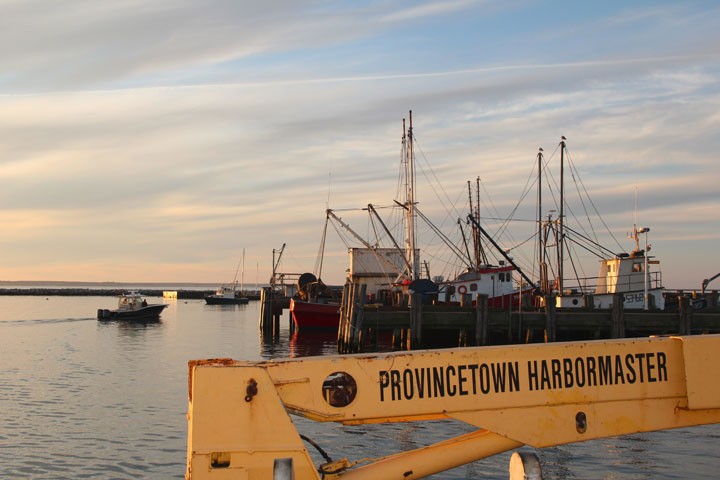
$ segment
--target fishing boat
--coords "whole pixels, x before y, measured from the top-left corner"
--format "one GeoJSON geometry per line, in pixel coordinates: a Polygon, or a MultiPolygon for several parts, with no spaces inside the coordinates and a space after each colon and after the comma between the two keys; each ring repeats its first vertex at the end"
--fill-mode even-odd
{"type": "Polygon", "coordinates": [[[97,316],[98,320],[149,320],[158,319],[161,313],[169,305],[165,304],[148,304],[139,292],[133,291],[119,295],[118,300],[118,308],[114,310],[104,309],[98,309],[97,316]]]}
{"type": "Polygon", "coordinates": [[[249,298],[243,294],[244,271],[245,257],[245,249],[243,249],[242,260],[238,264],[233,281],[231,286],[222,285],[216,290],[215,294],[208,295],[204,297],[207,305],[236,305],[249,303],[249,298]],[[240,290],[237,289],[237,276],[242,263],[242,273],[240,290]]]}
{"type": "MultiPolygon", "coordinates": [[[[649,254],[651,247],[648,241],[649,227],[637,228],[637,189],[635,197],[635,218],[632,233],[626,237],[635,241],[635,249],[630,253],[616,253],[589,236],[569,227],[566,223],[566,203],[564,189],[564,172],[566,161],[566,139],[563,135],[559,144],[560,158],[560,170],[559,215],[554,219],[551,212],[546,220],[542,220],[542,198],[541,181],[544,161],[541,148],[538,154],[538,239],[539,243],[538,258],[540,276],[538,294],[541,307],[553,301],[558,308],[575,308],[584,307],[609,309],[622,297],[623,309],[665,309],[665,299],[663,295],[662,275],[659,270],[651,271],[652,267],[661,263],[649,254]],[[581,277],[577,271],[578,260],[571,255],[572,245],[592,253],[600,259],[600,270],[596,277],[581,277]],[[568,275],[565,271],[565,259],[570,259],[574,276],[568,275]],[[645,248],[640,248],[640,234],[644,234],[645,248]],[[549,269],[555,272],[554,281],[549,279],[549,269]],[[552,267],[550,260],[554,256],[556,264],[552,267]]],[[[576,170],[571,170],[574,179],[578,174],[576,170]]]]}
{"type": "MultiPolygon", "coordinates": [[[[433,289],[440,301],[460,302],[464,294],[483,294],[489,296],[489,305],[493,307],[507,307],[520,305],[521,293],[530,292],[535,288],[532,282],[492,239],[487,237],[504,259],[493,265],[484,253],[481,261],[481,251],[480,232],[486,233],[475,219],[479,210],[473,208],[471,201],[468,223],[472,226],[475,243],[476,259],[472,261],[455,245],[418,209],[415,197],[415,159],[413,145],[412,111],[407,132],[403,121],[401,170],[403,177],[403,201],[394,201],[404,212],[404,241],[397,242],[373,205],[369,204],[365,210],[369,213],[371,222],[391,240],[393,247],[383,248],[364,239],[330,209],[326,209],[326,221],[320,248],[320,273],[328,221],[333,221],[337,225],[336,230],[347,230],[354,239],[361,241],[365,248],[349,248],[350,260],[348,282],[367,285],[367,295],[371,298],[388,291],[401,291],[407,294],[411,284],[421,278],[421,263],[424,267],[426,280],[431,281],[427,262],[420,262],[420,251],[416,246],[416,228],[419,216],[468,268],[452,280],[439,283],[439,289],[433,289]],[[516,287],[513,274],[517,272],[525,281],[523,290],[516,287]],[[404,243],[405,249],[399,246],[404,243]]],[[[337,328],[340,320],[339,301],[327,301],[311,294],[303,295],[303,288],[299,288],[299,295],[293,299],[290,309],[293,320],[298,328],[337,328]]]]}
{"type": "Polygon", "coordinates": [[[222,286],[217,289],[215,293],[204,297],[207,305],[232,305],[245,304],[249,303],[249,298],[242,295],[242,292],[236,289],[236,285],[235,283],[231,286],[222,286]]]}

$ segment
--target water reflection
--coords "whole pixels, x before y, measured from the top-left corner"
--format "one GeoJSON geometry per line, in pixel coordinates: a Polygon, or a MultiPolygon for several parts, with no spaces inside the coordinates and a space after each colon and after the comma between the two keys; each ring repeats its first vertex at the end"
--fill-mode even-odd
{"type": "Polygon", "coordinates": [[[289,354],[290,357],[299,357],[314,356],[337,353],[337,332],[333,331],[296,331],[290,335],[289,354]]]}
{"type": "Polygon", "coordinates": [[[280,331],[276,330],[272,331],[264,331],[259,328],[259,340],[260,354],[262,358],[269,359],[281,357],[286,355],[288,342],[281,340],[280,331]]]}
{"type": "Polygon", "coordinates": [[[119,336],[124,337],[136,337],[145,335],[149,331],[155,330],[161,327],[163,324],[160,318],[155,319],[112,321],[113,322],[103,321],[98,321],[98,330],[117,328],[119,336]]]}

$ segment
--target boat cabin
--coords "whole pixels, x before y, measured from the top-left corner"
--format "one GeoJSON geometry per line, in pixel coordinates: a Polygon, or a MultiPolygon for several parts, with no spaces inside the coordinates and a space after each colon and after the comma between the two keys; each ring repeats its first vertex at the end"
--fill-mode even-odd
{"type": "Polygon", "coordinates": [[[647,281],[648,286],[654,284],[649,271],[645,271],[645,264],[646,260],[643,249],[630,254],[622,253],[611,259],[605,259],[601,261],[601,266],[599,274],[599,280],[595,290],[595,295],[619,292],[623,293],[631,291],[643,290],[647,281]]]}
{"type": "Polygon", "coordinates": [[[147,303],[138,292],[129,292],[129,293],[120,295],[118,302],[118,310],[127,311],[139,310],[139,309],[147,306],[147,303]]]}

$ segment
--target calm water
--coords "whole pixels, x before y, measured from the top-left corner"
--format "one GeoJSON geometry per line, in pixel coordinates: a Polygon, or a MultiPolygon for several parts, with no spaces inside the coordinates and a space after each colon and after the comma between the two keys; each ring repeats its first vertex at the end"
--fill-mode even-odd
{"type": "MultiPolygon", "coordinates": [[[[99,323],[95,317],[98,308],[115,308],[116,299],[105,297],[0,297],[0,478],[64,479],[69,478],[131,479],[180,479],[184,477],[187,435],[187,360],[220,357],[250,360],[334,353],[333,334],[290,336],[284,319],[280,338],[262,338],[257,327],[258,303],[241,306],[208,306],[197,300],[164,301],[170,304],[157,324],[99,323]]],[[[605,439],[538,451],[547,479],[643,479],[718,478],[720,474],[720,425],[605,439]]],[[[293,417],[298,429],[324,447],[333,458],[381,456],[389,452],[415,448],[472,430],[463,424],[448,421],[354,427],[315,423],[293,417]]],[[[433,478],[477,478],[506,479],[510,452],[438,475],[433,478]]],[[[320,464],[321,458],[312,452],[313,458],[320,464]]]]}

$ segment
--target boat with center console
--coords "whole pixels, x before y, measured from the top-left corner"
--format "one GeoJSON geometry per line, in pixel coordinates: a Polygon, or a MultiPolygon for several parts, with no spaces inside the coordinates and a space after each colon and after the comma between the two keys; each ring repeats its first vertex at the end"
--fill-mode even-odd
{"type": "Polygon", "coordinates": [[[169,305],[165,304],[149,304],[142,296],[139,292],[133,291],[120,294],[118,298],[118,308],[113,310],[105,309],[98,309],[97,316],[98,320],[154,320],[158,319],[161,313],[169,305]]]}

